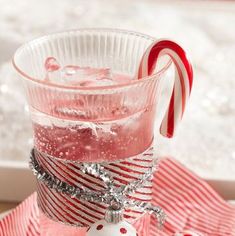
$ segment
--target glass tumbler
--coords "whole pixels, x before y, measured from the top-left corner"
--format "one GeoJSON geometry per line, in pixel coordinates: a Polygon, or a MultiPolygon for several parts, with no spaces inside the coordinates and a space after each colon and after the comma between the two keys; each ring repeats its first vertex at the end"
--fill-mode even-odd
{"type": "MultiPolygon", "coordinates": [[[[109,29],[82,29],[48,35],[34,40],[20,47],[14,55],[13,63],[15,68],[23,80],[30,110],[34,135],[34,146],[36,150],[45,156],[45,160],[52,157],[57,160],[74,163],[89,162],[99,163],[108,162],[116,162],[135,157],[147,158],[146,152],[153,152],[150,156],[154,157],[153,145],[154,135],[154,126],[156,115],[156,107],[160,94],[160,85],[162,75],[170,65],[170,60],[165,60],[154,74],[141,80],[134,79],[142,56],[147,48],[155,39],[139,33],[121,30],[109,29]],[[73,65],[83,68],[109,68],[112,74],[120,78],[129,78],[121,83],[115,83],[100,85],[96,83],[88,87],[84,84],[76,85],[70,82],[47,78],[48,72],[45,68],[45,61],[49,58],[54,58],[59,62],[53,66],[61,67],[73,65]]],[[[85,235],[89,222],[94,221],[92,217],[87,220],[82,221],[81,216],[85,211],[78,202],[72,206],[65,202],[61,203],[61,199],[50,192],[38,182],[38,202],[40,210],[41,235],[85,235]]],[[[126,220],[135,225],[139,235],[148,236],[150,220],[148,215],[137,214],[137,217],[126,217],[126,220]]],[[[145,197],[145,201],[151,201],[151,183],[150,181],[145,197]]],[[[58,168],[55,163],[51,165],[56,176],[60,174],[58,168]]],[[[81,177],[75,177],[75,181],[80,181],[81,177]]],[[[88,211],[92,216],[92,207],[88,211]]]]}

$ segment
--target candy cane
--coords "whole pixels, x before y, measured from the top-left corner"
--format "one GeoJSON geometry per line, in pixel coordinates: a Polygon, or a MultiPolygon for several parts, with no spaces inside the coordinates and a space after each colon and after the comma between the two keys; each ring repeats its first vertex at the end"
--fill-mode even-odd
{"type": "Polygon", "coordinates": [[[175,75],[174,86],[169,105],[168,109],[165,115],[160,128],[160,133],[164,136],[171,138],[174,134],[176,126],[182,118],[185,108],[185,107],[190,95],[193,81],[193,71],[192,66],[187,56],[185,51],[176,43],[167,39],[163,40],[156,41],[148,47],[141,60],[138,72],[138,79],[141,79],[154,73],[155,66],[157,62],[159,57],[163,55],[169,55],[171,58],[175,66],[175,75]]]}

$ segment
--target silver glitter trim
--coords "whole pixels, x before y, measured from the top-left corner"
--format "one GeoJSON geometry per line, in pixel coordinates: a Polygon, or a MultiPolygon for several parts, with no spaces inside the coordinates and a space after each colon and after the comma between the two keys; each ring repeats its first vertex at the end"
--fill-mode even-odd
{"type": "MultiPolygon", "coordinates": [[[[166,216],[164,212],[160,207],[154,206],[149,203],[134,200],[128,197],[129,194],[134,193],[137,189],[142,187],[145,182],[151,180],[156,169],[157,163],[155,159],[153,166],[147,170],[143,176],[139,179],[128,184],[129,185],[118,187],[120,188],[115,187],[113,181],[111,174],[107,171],[104,168],[101,164],[95,163],[81,163],[81,170],[83,173],[92,175],[103,180],[105,186],[105,190],[99,191],[93,191],[86,188],[82,186],[76,187],[69,184],[48,173],[37,161],[35,157],[35,149],[32,149],[30,157],[30,166],[34,174],[38,180],[49,188],[59,193],[65,194],[70,197],[91,202],[104,203],[108,205],[113,209],[121,211],[124,209],[131,207],[134,207],[141,211],[150,213],[154,215],[158,221],[161,228],[164,223],[166,216]]],[[[116,218],[113,216],[109,215],[109,220],[113,217],[116,218]]]]}
{"type": "Polygon", "coordinates": [[[90,174],[94,176],[95,177],[100,178],[104,183],[106,187],[111,188],[113,184],[113,180],[109,172],[106,171],[103,166],[97,163],[82,163],[81,166],[81,171],[86,174],[90,174]]]}

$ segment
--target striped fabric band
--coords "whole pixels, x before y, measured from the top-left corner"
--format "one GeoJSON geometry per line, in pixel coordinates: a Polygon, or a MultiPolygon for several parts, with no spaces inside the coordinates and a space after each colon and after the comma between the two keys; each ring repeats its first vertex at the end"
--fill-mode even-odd
{"type": "MultiPolygon", "coordinates": [[[[105,212],[108,206],[104,203],[100,203],[90,202],[73,198],[61,193],[55,191],[49,188],[41,182],[37,181],[38,202],[39,206],[43,213],[53,220],[76,226],[89,226],[99,220],[104,218],[105,212]]],[[[77,162],[72,162],[66,161],[46,155],[36,151],[35,156],[38,163],[51,175],[67,183],[76,187],[83,186],[90,190],[100,191],[105,189],[104,183],[99,179],[91,175],[83,173],[81,169],[81,163],[77,162]]],[[[102,163],[102,165],[112,176],[116,187],[124,186],[135,180],[140,179],[147,170],[153,166],[153,158],[154,152],[152,147],[151,147],[140,155],[120,161],[108,163],[102,163]]],[[[144,202],[151,202],[152,198],[152,181],[146,181],[136,192],[129,195],[130,199],[138,200],[144,202]]],[[[125,211],[124,216],[129,223],[142,216],[143,212],[140,210],[130,208],[125,211]]]]}

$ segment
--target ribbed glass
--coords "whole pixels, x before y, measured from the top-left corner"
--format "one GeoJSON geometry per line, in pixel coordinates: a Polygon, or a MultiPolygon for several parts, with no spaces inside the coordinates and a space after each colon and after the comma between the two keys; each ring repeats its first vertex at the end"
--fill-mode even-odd
{"type": "MultiPolygon", "coordinates": [[[[34,142],[36,147],[43,152],[59,158],[78,161],[112,161],[127,158],[142,153],[151,145],[154,136],[153,131],[156,106],[158,95],[161,75],[169,67],[169,60],[161,65],[155,75],[137,81],[135,76],[142,56],[148,46],[155,40],[148,36],[129,31],[106,29],[83,29],[48,35],[32,41],[19,48],[15,54],[13,64],[23,79],[31,112],[34,132],[34,142]],[[125,84],[99,87],[81,87],[53,82],[48,83],[45,79],[46,74],[44,62],[49,57],[55,57],[59,61],[61,66],[76,65],[83,67],[102,68],[110,68],[112,73],[124,75],[133,79],[125,84]]],[[[145,234],[141,230],[142,235],[148,235],[146,220],[140,228],[146,228],[145,234]]]]}

